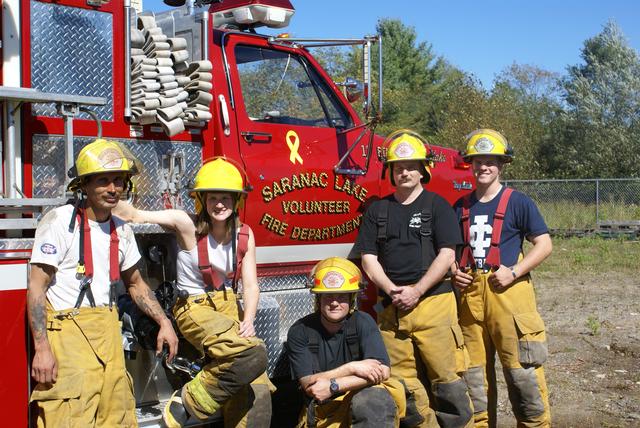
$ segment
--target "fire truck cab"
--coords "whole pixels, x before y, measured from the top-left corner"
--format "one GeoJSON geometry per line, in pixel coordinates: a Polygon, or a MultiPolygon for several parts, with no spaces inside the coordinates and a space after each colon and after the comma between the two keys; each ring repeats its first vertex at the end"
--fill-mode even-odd
{"type": "MultiPolygon", "coordinates": [[[[331,256],[347,256],[353,244],[366,202],[392,191],[388,180],[381,178],[384,139],[374,133],[382,101],[373,102],[371,49],[382,41],[376,36],[359,39],[318,41],[260,35],[254,31],[260,26],[285,27],[295,12],[289,0],[262,0],[192,1],[161,13],[144,12],[136,0],[2,0],[2,71],[0,78],[3,178],[0,218],[0,324],[3,333],[0,337],[0,401],[5,409],[4,424],[17,427],[29,425],[31,340],[26,315],[27,268],[37,220],[47,209],[66,203],[67,172],[80,148],[100,136],[123,143],[144,165],[143,172],[136,179],[131,202],[146,210],[173,208],[195,210],[187,190],[203,160],[220,154],[240,164],[247,172],[252,191],[239,215],[255,232],[261,296],[256,323],[257,334],[266,342],[269,358],[268,374],[274,379],[290,376],[281,347],[290,324],[313,309],[305,278],[316,261],[331,256]],[[310,52],[316,46],[355,45],[363,47],[363,82],[351,79],[335,83],[310,52]]],[[[158,426],[161,407],[172,391],[198,370],[199,357],[183,350],[175,366],[161,365],[145,344],[143,323],[134,316],[123,316],[123,342],[134,383],[140,426],[158,426]]],[[[156,226],[134,225],[148,283],[163,297],[175,279],[175,240],[156,226]]],[[[431,147],[436,165],[429,187],[452,202],[466,189],[471,189],[469,168],[451,148],[431,147]]],[[[376,293],[369,291],[362,305],[371,308],[376,293]]],[[[382,57],[380,49],[377,87],[380,94],[382,57]]]]}

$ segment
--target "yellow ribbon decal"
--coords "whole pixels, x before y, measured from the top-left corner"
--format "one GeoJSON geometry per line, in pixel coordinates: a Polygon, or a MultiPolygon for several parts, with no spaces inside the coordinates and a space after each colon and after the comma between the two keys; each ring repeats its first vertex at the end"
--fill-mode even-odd
{"type": "Polygon", "coordinates": [[[298,152],[300,146],[300,142],[299,137],[295,131],[291,130],[287,132],[285,139],[288,146],[291,152],[289,158],[291,163],[295,165],[295,162],[298,161],[302,166],[303,160],[298,152]]]}

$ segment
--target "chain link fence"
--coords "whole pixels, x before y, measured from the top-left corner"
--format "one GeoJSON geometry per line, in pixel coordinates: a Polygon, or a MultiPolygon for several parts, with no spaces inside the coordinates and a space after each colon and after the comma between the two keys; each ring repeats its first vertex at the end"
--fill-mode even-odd
{"type": "Polygon", "coordinates": [[[640,179],[575,179],[559,180],[508,180],[505,184],[528,195],[536,202],[550,229],[557,232],[570,231],[580,232],[609,230],[613,232],[619,231],[625,233],[625,231],[637,233],[640,228],[640,179]]]}

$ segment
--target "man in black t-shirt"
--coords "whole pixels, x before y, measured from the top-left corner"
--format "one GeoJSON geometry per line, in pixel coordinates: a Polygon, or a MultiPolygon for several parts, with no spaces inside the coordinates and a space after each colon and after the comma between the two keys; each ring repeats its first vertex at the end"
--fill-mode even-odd
{"type": "Polygon", "coordinates": [[[293,376],[299,383],[306,396],[306,406],[301,415],[299,426],[306,427],[342,426],[391,428],[397,426],[405,408],[403,387],[390,379],[389,358],[374,320],[367,314],[354,310],[361,277],[360,270],[352,263],[345,259],[334,257],[318,262],[312,273],[313,291],[316,295],[316,311],[296,322],[288,332],[287,349],[293,376]]]}
{"type": "Polygon", "coordinates": [[[397,188],[393,194],[373,203],[364,215],[355,248],[361,254],[363,267],[369,277],[378,288],[380,296],[378,322],[391,362],[391,376],[404,382],[408,391],[406,426],[419,426],[464,427],[473,425],[471,404],[466,385],[461,377],[465,369],[465,354],[461,330],[457,322],[456,301],[450,282],[442,280],[455,258],[455,247],[462,242],[455,215],[450,205],[442,197],[423,189],[423,184],[429,182],[431,166],[424,140],[416,134],[409,131],[399,131],[388,138],[386,166],[390,168],[391,183],[397,188]],[[425,387],[429,388],[434,399],[431,404],[425,387]]]}

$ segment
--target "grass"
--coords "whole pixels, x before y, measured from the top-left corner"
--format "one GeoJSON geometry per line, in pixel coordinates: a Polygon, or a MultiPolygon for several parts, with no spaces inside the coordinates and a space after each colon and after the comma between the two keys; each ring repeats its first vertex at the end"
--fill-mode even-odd
{"type": "Polygon", "coordinates": [[[595,336],[599,334],[601,326],[601,323],[596,316],[589,316],[586,321],[584,325],[588,328],[590,336],[595,336]]]}
{"type": "MultiPolygon", "coordinates": [[[[586,204],[574,202],[561,201],[557,202],[537,202],[538,207],[546,221],[549,228],[556,229],[592,229],[596,227],[596,207],[595,203],[586,204]]],[[[634,204],[626,204],[610,202],[601,202],[598,208],[598,221],[623,221],[640,220],[640,205],[634,204]]]]}
{"type": "Polygon", "coordinates": [[[553,253],[534,271],[538,274],[552,274],[556,273],[571,274],[580,272],[595,273],[601,273],[605,270],[635,275],[638,273],[638,265],[640,258],[640,241],[635,241],[624,239],[606,239],[598,237],[584,237],[582,238],[554,238],[553,243],[554,247],[553,253]]]}

